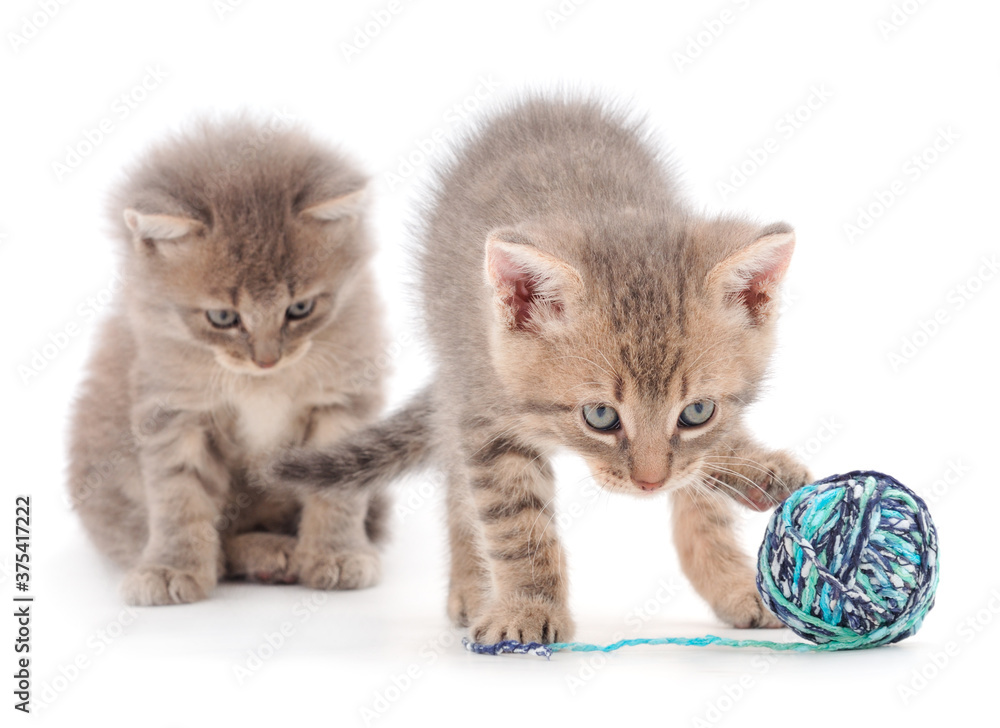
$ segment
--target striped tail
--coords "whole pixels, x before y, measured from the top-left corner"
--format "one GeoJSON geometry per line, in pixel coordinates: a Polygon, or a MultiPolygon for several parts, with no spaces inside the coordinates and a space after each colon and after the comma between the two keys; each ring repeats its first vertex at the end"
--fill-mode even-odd
{"type": "Polygon", "coordinates": [[[430,424],[433,411],[429,390],[424,390],[399,411],[387,418],[350,434],[324,450],[301,448],[285,451],[272,465],[272,472],[278,481],[294,487],[319,490],[334,489],[341,491],[380,490],[407,472],[425,465],[430,460],[432,435],[430,424]]]}

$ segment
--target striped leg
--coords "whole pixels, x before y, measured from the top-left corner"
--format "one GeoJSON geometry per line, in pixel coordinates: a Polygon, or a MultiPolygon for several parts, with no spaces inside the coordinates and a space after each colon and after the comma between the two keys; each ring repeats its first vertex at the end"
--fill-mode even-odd
{"type": "Polygon", "coordinates": [[[552,469],[539,453],[505,436],[484,437],[467,464],[468,486],[480,529],[482,545],[491,576],[491,591],[482,611],[472,622],[471,635],[478,642],[492,643],[506,639],[546,642],[564,641],[571,637],[574,627],[566,605],[567,593],[565,558],[556,533],[551,502],[554,494],[552,469]]]}
{"type": "Polygon", "coordinates": [[[206,598],[225,569],[219,534],[214,524],[229,488],[229,473],[213,453],[197,412],[172,412],[159,429],[147,435],[139,452],[148,509],[148,540],[139,561],[126,576],[122,585],[122,593],[126,603],[143,606],[193,602],[206,598]]]}

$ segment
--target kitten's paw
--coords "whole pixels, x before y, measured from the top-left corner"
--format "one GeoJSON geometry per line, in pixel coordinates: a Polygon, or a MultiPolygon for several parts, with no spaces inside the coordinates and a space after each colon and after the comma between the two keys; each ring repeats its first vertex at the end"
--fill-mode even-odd
{"type": "Polygon", "coordinates": [[[297,542],[295,537],[283,534],[263,532],[251,532],[238,535],[225,541],[224,546],[226,561],[226,575],[233,578],[242,577],[264,583],[294,583],[296,578],[289,568],[297,542]]]}
{"type": "Polygon", "coordinates": [[[774,451],[760,464],[766,471],[756,480],[758,487],[749,489],[748,495],[755,508],[761,511],[768,511],[784,500],[787,496],[813,480],[810,471],[794,457],[784,451],[774,451]]]}
{"type": "Polygon", "coordinates": [[[216,583],[215,574],[211,571],[196,572],[159,565],[139,565],[127,574],[121,586],[121,593],[127,604],[134,606],[150,606],[189,603],[205,599],[216,583]]]}
{"type": "Polygon", "coordinates": [[[491,644],[506,640],[516,640],[522,643],[534,642],[549,643],[566,641],[572,638],[575,626],[565,606],[559,605],[541,597],[522,597],[501,600],[488,607],[484,613],[474,621],[470,633],[474,641],[480,643],[491,644]]]}
{"type": "Polygon", "coordinates": [[[470,583],[454,584],[450,586],[447,607],[448,614],[453,623],[459,627],[468,627],[481,611],[484,598],[483,588],[477,583],[470,583]]]}
{"type": "Polygon", "coordinates": [[[293,554],[290,569],[291,573],[297,576],[299,583],[316,589],[333,590],[360,589],[375,585],[379,581],[381,569],[379,555],[374,551],[361,550],[345,551],[325,551],[297,549],[293,554]]]}
{"type": "Polygon", "coordinates": [[[753,628],[780,628],[785,626],[764,605],[755,587],[749,589],[745,588],[728,593],[720,602],[714,605],[714,611],[720,619],[734,627],[742,629],[753,628]]]}
{"type": "Polygon", "coordinates": [[[728,467],[730,472],[720,471],[711,474],[726,483],[733,489],[729,491],[739,503],[751,509],[763,512],[770,511],[783,501],[791,493],[814,480],[808,469],[792,456],[784,451],[771,451],[746,463],[734,463],[728,467]]]}

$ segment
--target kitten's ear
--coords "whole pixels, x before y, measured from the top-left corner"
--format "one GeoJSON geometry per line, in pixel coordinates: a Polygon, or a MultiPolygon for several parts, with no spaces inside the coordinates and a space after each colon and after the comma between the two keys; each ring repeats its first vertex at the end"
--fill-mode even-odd
{"type": "Polygon", "coordinates": [[[144,214],[130,208],[125,210],[123,214],[125,222],[133,234],[133,242],[137,248],[141,248],[146,241],[173,241],[187,236],[201,233],[204,229],[203,223],[187,217],[162,214],[144,214]]]}
{"type": "Polygon", "coordinates": [[[708,277],[709,286],[720,289],[727,301],[743,306],[755,325],[763,323],[771,312],[778,293],[778,288],[790,262],[795,243],[795,234],[788,225],[781,224],[772,227],[777,232],[768,232],[743,249],[725,259],[713,268],[708,277]]]}
{"type": "Polygon", "coordinates": [[[343,195],[316,203],[304,209],[301,214],[305,216],[321,222],[332,222],[348,218],[357,217],[363,210],[366,198],[365,189],[360,189],[343,195]]]}
{"type": "Polygon", "coordinates": [[[486,244],[485,272],[487,281],[494,290],[495,300],[502,324],[509,330],[535,330],[545,322],[564,320],[567,306],[583,291],[583,282],[577,271],[567,263],[538,249],[516,230],[495,230],[488,236],[486,244]]]}

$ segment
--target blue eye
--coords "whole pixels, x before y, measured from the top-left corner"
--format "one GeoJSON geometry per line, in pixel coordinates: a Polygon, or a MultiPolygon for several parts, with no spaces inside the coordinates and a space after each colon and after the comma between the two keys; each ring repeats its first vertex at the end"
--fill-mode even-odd
{"type": "Polygon", "coordinates": [[[207,318],[214,327],[222,329],[231,328],[237,325],[239,321],[239,315],[234,310],[208,310],[206,313],[207,318]]]}
{"type": "Polygon", "coordinates": [[[620,425],[620,419],[616,410],[609,406],[605,405],[584,405],[582,409],[583,415],[587,424],[594,429],[600,431],[608,431],[617,429],[620,425]]]}
{"type": "Polygon", "coordinates": [[[710,400],[700,400],[686,406],[680,415],[678,423],[680,427],[694,427],[707,423],[712,417],[715,410],[715,404],[710,400]]]}
{"type": "Polygon", "coordinates": [[[292,304],[286,311],[287,318],[293,320],[305,318],[311,314],[314,308],[315,303],[315,299],[310,299],[292,304]]]}

